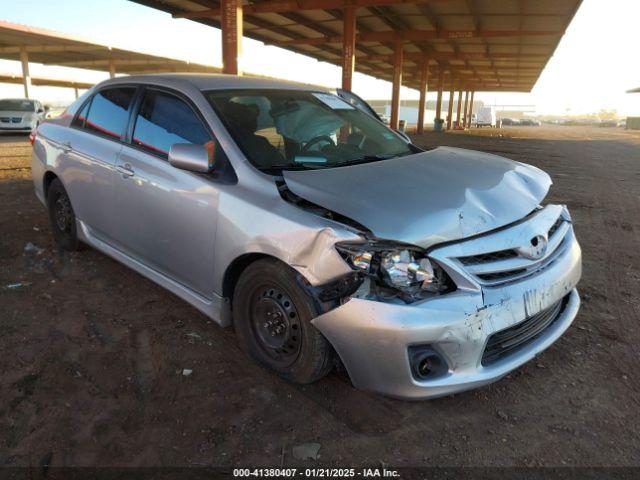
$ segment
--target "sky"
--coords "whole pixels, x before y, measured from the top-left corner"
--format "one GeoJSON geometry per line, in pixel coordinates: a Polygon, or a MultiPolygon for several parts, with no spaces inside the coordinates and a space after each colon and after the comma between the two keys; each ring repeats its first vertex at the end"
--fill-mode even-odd
{"type": "MultiPolygon", "coordinates": [[[[638,20],[640,16],[640,0],[585,0],[554,54],[531,93],[480,93],[475,97],[489,104],[508,105],[532,105],[537,114],[578,115],[613,109],[621,115],[640,115],[640,94],[626,94],[627,90],[640,86],[640,63],[637,59],[638,20]]],[[[220,31],[182,18],[173,20],[170,15],[124,0],[0,0],[0,19],[78,36],[98,43],[217,66],[221,65],[220,31]]],[[[240,64],[243,71],[332,87],[339,86],[341,81],[340,69],[332,65],[245,38],[240,64]]],[[[44,76],[86,81],[99,81],[107,77],[107,73],[31,64],[31,76],[44,76]]],[[[352,90],[366,99],[386,99],[391,97],[391,84],[356,72],[352,90]]],[[[46,102],[68,102],[74,98],[71,89],[33,87],[34,96],[46,102]]],[[[22,97],[22,86],[0,84],[0,97],[22,97]]],[[[0,60],[0,73],[20,74],[20,63],[0,60]]],[[[401,99],[417,99],[419,92],[403,87],[401,99]]],[[[428,99],[435,99],[435,92],[430,92],[428,99]]]]}

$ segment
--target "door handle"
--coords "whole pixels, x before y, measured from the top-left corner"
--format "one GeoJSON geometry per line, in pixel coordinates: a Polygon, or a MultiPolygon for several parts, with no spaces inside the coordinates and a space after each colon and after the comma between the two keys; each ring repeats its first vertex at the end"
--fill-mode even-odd
{"type": "Polygon", "coordinates": [[[117,171],[123,175],[123,178],[133,176],[135,173],[130,164],[128,163],[123,164],[125,165],[118,165],[116,168],[117,171]]]}
{"type": "Polygon", "coordinates": [[[67,141],[61,144],[61,148],[64,153],[68,153],[72,151],[73,148],[72,147],[71,143],[67,141]]]}

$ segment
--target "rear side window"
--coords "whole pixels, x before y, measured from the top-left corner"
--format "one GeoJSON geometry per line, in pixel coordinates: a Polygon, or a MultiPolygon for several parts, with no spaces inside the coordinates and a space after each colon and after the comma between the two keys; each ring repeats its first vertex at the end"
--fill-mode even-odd
{"type": "Polygon", "coordinates": [[[82,107],[80,111],[72,121],[71,126],[82,128],[84,128],[91,101],[87,101],[82,107]]]}
{"type": "Polygon", "coordinates": [[[172,145],[178,143],[188,143],[204,145],[213,149],[213,139],[191,107],[181,99],[168,93],[152,90],[146,92],[136,120],[132,140],[134,144],[152,153],[166,158],[172,145]]]}
{"type": "Polygon", "coordinates": [[[132,87],[125,87],[121,88],[112,88],[99,92],[93,97],[86,120],[84,123],[84,129],[113,138],[119,139],[124,131],[128,118],[128,110],[134,96],[136,88],[132,87]]]}

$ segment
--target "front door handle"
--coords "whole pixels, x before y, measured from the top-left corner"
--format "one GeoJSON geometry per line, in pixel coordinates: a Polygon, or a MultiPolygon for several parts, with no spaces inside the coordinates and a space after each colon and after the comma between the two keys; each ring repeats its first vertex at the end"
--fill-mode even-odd
{"type": "Polygon", "coordinates": [[[118,165],[116,168],[117,171],[123,175],[123,178],[133,176],[135,172],[134,171],[129,163],[125,163],[124,165],[118,165]]]}
{"type": "Polygon", "coordinates": [[[72,151],[72,147],[71,143],[67,141],[61,144],[61,148],[64,153],[68,153],[72,151]]]}

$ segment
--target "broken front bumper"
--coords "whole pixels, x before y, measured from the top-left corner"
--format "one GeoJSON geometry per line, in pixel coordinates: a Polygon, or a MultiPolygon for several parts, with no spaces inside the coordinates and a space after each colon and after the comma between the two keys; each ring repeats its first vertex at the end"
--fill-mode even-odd
{"type": "Polygon", "coordinates": [[[481,386],[497,380],[536,356],[557,340],[570,325],[578,312],[580,300],[575,288],[581,276],[581,251],[570,226],[562,253],[543,269],[530,276],[498,286],[483,286],[477,290],[461,289],[450,294],[409,305],[388,303],[354,298],[343,305],[316,318],[313,323],[334,346],[356,387],[406,399],[421,399],[441,396],[481,386]],[[549,325],[518,349],[488,364],[483,364],[483,357],[489,338],[495,333],[515,326],[558,304],[562,301],[562,308],[549,325]],[[445,368],[432,378],[417,379],[410,358],[410,347],[427,349],[436,352],[444,361],[445,368]]]}

